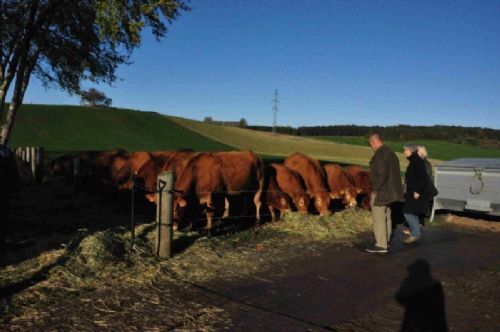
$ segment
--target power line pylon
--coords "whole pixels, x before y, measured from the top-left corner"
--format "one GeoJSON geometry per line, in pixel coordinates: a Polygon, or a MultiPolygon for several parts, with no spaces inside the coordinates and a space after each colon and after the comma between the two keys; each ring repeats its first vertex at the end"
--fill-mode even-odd
{"type": "Polygon", "coordinates": [[[273,134],[277,134],[276,133],[277,113],[279,108],[279,102],[280,104],[279,98],[278,91],[276,88],[274,92],[273,107],[273,125],[272,130],[273,134]]]}

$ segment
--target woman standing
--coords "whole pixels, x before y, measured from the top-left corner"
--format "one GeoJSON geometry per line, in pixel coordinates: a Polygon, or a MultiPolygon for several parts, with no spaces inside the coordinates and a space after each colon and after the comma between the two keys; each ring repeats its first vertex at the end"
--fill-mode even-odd
{"type": "Polygon", "coordinates": [[[424,160],[425,165],[427,174],[430,180],[431,179],[432,181],[433,177],[432,170],[432,166],[428,160],[428,153],[425,147],[426,146],[418,146],[417,148],[417,152],[420,157],[424,160]]]}
{"type": "Polygon", "coordinates": [[[417,146],[413,144],[404,145],[404,153],[409,161],[409,164],[406,171],[405,180],[406,187],[405,196],[405,202],[403,208],[404,215],[410,229],[410,236],[403,241],[408,244],[416,242],[420,240],[421,235],[419,218],[418,214],[425,214],[428,207],[429,195],[427,192],[427,187],[428,177],[424,160],[417,154],[417,146]]]}

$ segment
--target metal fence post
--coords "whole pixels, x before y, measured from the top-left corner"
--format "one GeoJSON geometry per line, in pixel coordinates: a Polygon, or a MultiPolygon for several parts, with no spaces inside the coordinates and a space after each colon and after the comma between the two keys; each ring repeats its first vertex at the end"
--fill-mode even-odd
{"type": "Polygon", "coordinates": [[[169,172],[162,173],[158,176],[157,187],[159,192],[157,196],[157,228],[156,251],[158,257],[163,258],[171,258],[173,254],[172,246],[173,248],[173,225],[172,221],[173,207],[173,195],[174,175],[171,171],[169,172]]]}
{"type": "Polygon", "coordinates": [[[135,240],[135,198],[136,182],[136,178],[135,174],[133,174],[131,180],[132,183],[131,188],[131,243],[129,252],[132,252],[135,240]]]}

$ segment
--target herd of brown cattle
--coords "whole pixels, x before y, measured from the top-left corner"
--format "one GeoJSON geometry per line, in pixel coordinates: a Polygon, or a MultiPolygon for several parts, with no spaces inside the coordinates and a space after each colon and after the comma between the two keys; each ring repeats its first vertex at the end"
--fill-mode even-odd
{"type": "MultiPolygon", "coordinates": [[[[206,228],[210,230],[213,225],[214,213],[224,211],[222,217],[231,216],[231,205],[235,198],[243,196],[243,202],[247,202],[250,196],[255,208],[256,219],[260,220],[261,204],[267,206],[274,222],[276,218],[276,210],[283,212],[293,210],[306,213],[314,208],[320,215],[329,215],[331,200],[340,200],[345,207],[355,207],[359,200],[364,208],[368,209],[371,190],[369,173],[358,166],[343,168],[336,164],[321,165],[318,161],[300,153],[294,153],[284,160],[283,164],[273,163],[265,167],[262,159],[252,152],[204,152],[182,151],[127,152],[118,148],[112,151],[98,152],[79,152],[79,175],[103,181],[121,190],[131,189],[133,177],[143,180],[143,187],[146,198],[151,202],[156,202],[156,185],[158,174],[171,170],[174,174],[174,218],[180,221],[188,216],[196,218],[196,214],[203,212],[206,216],[207,223],[206,228]]],[[[56,175],[72,175],[75,156],[60,156],[51,163],[51,174],[56,175]]]]}

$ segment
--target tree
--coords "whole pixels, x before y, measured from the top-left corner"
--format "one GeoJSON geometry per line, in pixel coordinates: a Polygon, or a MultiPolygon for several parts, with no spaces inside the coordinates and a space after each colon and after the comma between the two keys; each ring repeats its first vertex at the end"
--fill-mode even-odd
{"type": "Polygon", "coordinates": [[[239,127],[242,128],[246,128],[248,124],[247,123],[246,119],[245,118],[241,118],[239,122],[239,127]]]}
{"type": "Polygon", "coordinates": [[[83,1],[71,0],[7,0],[0,2],[0,95],[1,144],[7,144],[17,111],[22,103],[30,78],[34,74],[47,87],[58,86],[71,94],[80,94],[80,83],[85,80],[95,83],[110,83],[116,80],[115,72],[118,66],[127,63],[132,53],[141,43],[141,33],[147,27],[158,40],[167,33],[167,24],[171,24],[182,12],[189,10],[185,0],[158,0],[126,1],[94,0],[83,1]],[[12,86],[13,92],[9,107],[5,112],[4,107],[7,93],[12,86]]]}
{"type": "Polygon", "coordinates": [[[212,123],[213,121],[212,117],[207,116],[207,117],[204,118],[203,122],[208,123],[212,123]]]}
{"type": "Polygon", "coordinates": [[[109,98],[102,92],[94,88],[92,88],[87,91],[83,91],[81,94],[81,102],[83,105],[87,105],[93,107],[100,106],[107,107],[111,106],[112,102],[113,101],[109,98]]]}

